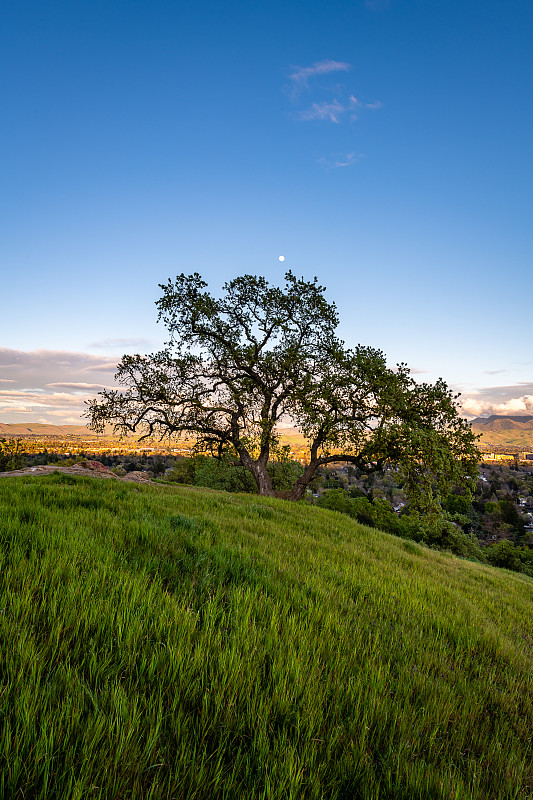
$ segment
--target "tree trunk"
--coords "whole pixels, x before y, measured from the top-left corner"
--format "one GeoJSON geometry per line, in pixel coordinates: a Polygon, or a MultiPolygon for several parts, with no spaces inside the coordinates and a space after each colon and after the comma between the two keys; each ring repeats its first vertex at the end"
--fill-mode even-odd
{"type": "Polygon", "coordinates": [[[307,466],[304,472],[295,482],[293,486],[289,491],[278,492],[274,496],[292,501],[297,501],[301,500],[309,483],[312,479],[321,463],[318,458],[314,458],[307,466]]]}
{"type": "Polygon", "coordinates": [[[263,496],[277,496],[273,489],[271,478],[266,468],[266,464],[256,462],[253,466],[252,471],[253,476],[256,482],[259,494],[263,496]]]}
{"type": "Polygon", "coordinates": [[[256,483],[259,494],[263,496],[275,496],[271,479],[266,467],[268,459],[268,452],[256,461],[253,460],[246,448],[238,442],[235,446],[240,457],[242,466],[250,471],[256,483]]]}

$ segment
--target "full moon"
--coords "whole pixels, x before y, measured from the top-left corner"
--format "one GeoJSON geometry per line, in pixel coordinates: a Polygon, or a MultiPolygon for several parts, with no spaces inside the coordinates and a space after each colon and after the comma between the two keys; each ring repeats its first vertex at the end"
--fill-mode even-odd
{"type": "Polygon", "coordinates": [[[285,256],[281,255],[279,257],[279,261],[282,262],[285,260],[285,256]]]}

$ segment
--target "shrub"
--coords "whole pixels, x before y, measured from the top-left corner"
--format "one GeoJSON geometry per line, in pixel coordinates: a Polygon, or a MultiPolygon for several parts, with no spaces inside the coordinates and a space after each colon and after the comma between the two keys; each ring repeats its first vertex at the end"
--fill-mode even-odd
{"type": "Polygon", "coordinates": [[[495,544],[487,547],[485,551],[487,560],[491,565],[515,571],[523,572],[523,564],[520,558],[520,548],[515,547],[509,540],[505,539],[495,544]]]}
{"type": "MultiPolygon", "coordinates": [[[[352,517],[357,518],[357,512],[352,501],[344,490],[339,488],[332,489],[329,489],[321,494],[317,502],[318,507],[345,513],[352,517]]],[[[364,522],[364,524],[374,524],[371,522],[364,522]]]]}
{"type": "Polygon", "coordinates": [[[2,438],[0,441],[0,472],[17,470],[23,467],[24,463],[22,445],[20,440],[2,438]]]}
{"type": "Polygon", "coordinates": [[[441,516],[435,522],[428,524],[422,524],[422,529],[425,533],[424,540],[428,545],[451,552],[462,557],[473,558],[482,561],[484,560],[483,553],[477,539],[471,537],[461,529],[459,525],[441,516]]]}

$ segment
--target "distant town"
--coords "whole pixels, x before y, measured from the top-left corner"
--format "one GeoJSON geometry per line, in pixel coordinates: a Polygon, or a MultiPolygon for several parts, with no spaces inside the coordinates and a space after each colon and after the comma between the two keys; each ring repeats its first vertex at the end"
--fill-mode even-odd
{"type": "MultiPolygon", "coordinates": [[[[94,456],[107,455],[170,455],[188,457],[193,451],[193,441],[183,439],[144,439],[140,441],[138,436],[122,438],[111,433],[96,433],[82,425],[54,425],[42,423],[16,424],[0,423],[0,438],[19,440],[27,453],[37,453],[44,450],[67,456],[74,456],[82,454],[94,456]]],[[[527,449],[523,447],[524,437],[521,430],[521,448],[506,443],[491,442],[491,439],[501,438],[502,420],[513,420],[518,418],[492,417],[486,421],[474,420],[473,427],[481,436],[479,445],[483,461],[489,463],[520,463],[533,465],[533,430],[530,430],[532,417],[523,417],[525,422],[520,424],[521,429],[528,421],[527,427],[531,446],[527,449]],[[496,433],[491,430],[480,430],[488,425],[490,420],[499,422],[496,433]]],[[[307,450],[306,443],[302,435],[295,428],[287,428],[280,431],[282,444],[289,446],[291,458],[305,463],[307,450]]]]}

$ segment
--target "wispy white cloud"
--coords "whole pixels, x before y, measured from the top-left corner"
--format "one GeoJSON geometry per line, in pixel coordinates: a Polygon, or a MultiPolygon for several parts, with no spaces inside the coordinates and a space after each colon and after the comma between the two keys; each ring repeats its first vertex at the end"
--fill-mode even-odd
{"type": "Polygon", "coordinates": [[[318,159],[318,163],[329,168],[343,168],[353,166],[364,157],[363,154],[360,154],[353,152],[345,154],[334,154],[329,157],[323,157],[318,159]]]}
{"type": "Polygon", "coordinates": [[[294,66],[289,78],[296,87],[308,87],[310,78],[341,71],[347,71],[351,69],[352,65],[346,62],[336,61],[329,59],[313,63],[313,65],[306,67],[294,66]]]}
{"type": "Polygon", "coordinates": [[[80,382],[58,382],[56,383],[48,383],[46,387],[53,388],[58,388],[71,389],[79,391],[99,391],[114,388],[111,386],[97,383],[93,384],[80,382]]]}
{"type": "Polygon", "coordinates": [[[60,406],[61,407],[78,406],[83,405],[83,399],[78,395],[57,392],[53,393],[47,393],[36,391],[6,391],[0,390],[0,408],[12,408],[20,406],[24,408],[44,408],[60,406]]]}
{"type": "Polygon", "coordinates": [[[378,110],[382,108],[384,104],[380,101],[375,101],[371,103],[367,103],[363,104],[363,107],[369,110],[378,110]]]}
{"type": "Polygon", "coordinates": [[[327,120],[336,123],[340,122],[347,109],[340,103],[336,99],[332,102],[313,103],[311,107],[299,113],[299,118],[306,121],[311,120],[327,120]]]}
{"type": "Polygon", "coordinates": [[[118,360],[116,359],[111,359],[107,361],[96,360],[95,363],[90,363],[83,367],[81,370],[82,373],[115,373],[118,360]]]}
{"type": "Polygon", "coordinates": [[[314,102],[310,107],[300,111],[297,115],[299,119],[304,121],[317,120],[325,120],[335,123],[339,123],[346,119],[350,121],[354,121],[358,119],[360,111],[367,109],[372,110],[381,108],[383,104],[379,102],[373,103],[364,103],[360,101],[354,96],[350,95],[346,102],[342,102],[335,98],[333,101],[314,102]]]}
{"type": "MultiPolygon", "coordinates": [[[[7,369],[10,373],[32,369],[38,370],[44,368],[62,371],[107,367],[111,365],[117,366],[118,357],[95,356],[91,354],[78,352],[45,350],[23,351],[0,347],[0,371],[4,373],[7,369]]],[[[13,380],[12,377],[6,380],[13,380]]]]}
{"type": "Polygon", "coordinates": [[[380,109],[383,105],[380,101],[366,102],[357,97],[347,86],[337,81],[322,80],[318,82],[310,80],[320,76],[324,77],[337,72],[351,70],[351,65],[345,62],[330,60],[324,60],[307,67],[295,67],[289,77],[291,102],[295,107],[294,118],[303,121],[322,121],[336,124],[355,121],[363,111],[371,111],[380,109]]]}

